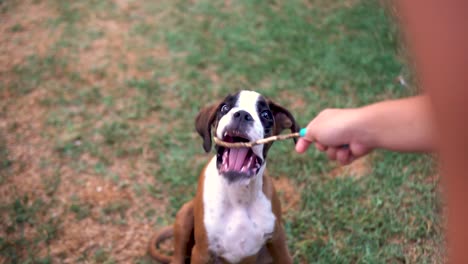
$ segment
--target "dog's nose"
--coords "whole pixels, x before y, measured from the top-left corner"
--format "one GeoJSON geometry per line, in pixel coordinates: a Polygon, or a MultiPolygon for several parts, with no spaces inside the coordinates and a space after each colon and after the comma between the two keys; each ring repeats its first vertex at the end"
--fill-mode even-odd
{"type": "Polygon", "coordinates": [[[251,115],[247,112],[243,110],[241,110],[233,114],[234,120],[243,121],[243,120],[248,121],[253,121],[253,119],[251,115]]]}

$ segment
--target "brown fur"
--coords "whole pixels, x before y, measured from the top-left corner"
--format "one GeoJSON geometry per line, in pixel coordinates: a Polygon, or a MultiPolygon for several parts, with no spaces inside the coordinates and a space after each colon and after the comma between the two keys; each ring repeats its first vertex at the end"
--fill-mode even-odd
{"type": "Polygon", "coordinates": [[[196,118],[195,122],[195,126],[196,130],[203,139],[203,148],[207,153],[211,150],[212,144],[211,129],[215,122],[216,114],[220,103],[217,103],[204,108],[199,112],[196,118]]]}
{"type": "MultiPolygon", "coordinates": [[[[173,229],[169,226],[164,228],[152,238],[149,250],[151,256],[162,263],[173,263],[177,264],[190,263],[215,263],[215,259],[209,254],[207,237],[205,228],[203,224],[199,225],[194,229],[194,223],[203,223],[203,195],[204,169],[199,179],[197,192],[195,198],[184,205],[177,214],[174,226],[174,254],[172,258],[160,253],[156,245],[168,237],[168,229],[173,229]],[[196,245],[190,240],[195,233],[196,245]]],[[[276,217],[275,228],[273,236],[259,253],[261,257],[253,256],[244,259],[239,263],[244,264],[254,263],[258,264],[269,263],[292,263],[292,260],[288,252],[281,214],[281,205],[271,178],[264,174],[263,177],[263,191],[266,197],[268,197],[272,203],[272,210],[276,217]]],[[[219,259],[221,263],[228,263],[223,260],[219,259]]]]}
{"type": "MultiPolygon", "coordinates": [[[[208,249],[208,239],[204,224],[203,188],[204,184],[206,165],[199,176],[197,192],[194,199],[184,204],[177,214],[175,223],[173,227],[174,241],[174,253],[172,257],[161,254],[158,248],[158,244],[165,239],[170,232],[171,227],[167,227],[163,229],[152,238],[149,248],[149,254],[154,258],[162,263],[173,263],[177,264],[190,263],[200,264],[211,263],[227,263],[225,260],[211,255],[208,249]]],[[[260,251],[258,254],[243,259],[240,263],[244,264],[257,263],[255,264],[268,263],[272,263],[285,264],[292,263],[292,259],[289,254],[286,242],[286,237],[281,216],[281,205],[271,179],[264,172],[263,179],[263,191],[266,197],[269,198],[272,204],[272,210],[276,218],[274,233],[272,237],[260,251]]],[[[203,146],[205,151],[210,152],[212,145],[211,130],[215,123],[216,114],[220,104],[219,103],[203,108],[196,118],[195,126],[197,131],[203,139],[203,146]]],[[[289,129],[293,132],[297,132],[299,127],[290,112],[272,101],[268,101],[269,106],[274,116],[275,123],[273,134],[280,134],[282,130],[289,129]]],[[[266,151],[271,145],[271,143],[265,146],[266,151]]]]}
{"type": "Polygon", "coordinates": [[[171,259],[171,257],[166,255],[161,252],[160,251],[158,247],[160,243],[174,235],[174,230],[175,229],[170,226],[166,226],[153,235],[150,241],[148,248],[148,252],[153,258],[162,263],[170,263],[171,259]]]}

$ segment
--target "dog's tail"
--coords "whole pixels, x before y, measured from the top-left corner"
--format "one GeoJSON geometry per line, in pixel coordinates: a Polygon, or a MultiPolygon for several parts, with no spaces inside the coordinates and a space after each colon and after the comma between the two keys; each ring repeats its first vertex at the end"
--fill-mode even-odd
{"type": "Polygon", "coordinates": [[[148,248],[148,252],[152,258],[164,264],[168,264],[171,262],[172,258],[169,256],[162,253],[159,247],[160,243],[172,237],[173,237],[174,233],[173,226],[166,226],[154,234],[150,241],[149,247],[148,248]]]}

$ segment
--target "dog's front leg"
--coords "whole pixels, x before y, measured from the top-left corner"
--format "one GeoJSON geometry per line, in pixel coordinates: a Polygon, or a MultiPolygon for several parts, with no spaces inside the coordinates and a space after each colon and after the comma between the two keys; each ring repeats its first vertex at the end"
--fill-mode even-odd
{"type": "Polygon", "coordinates": [[[248,257],[241,261],[240,264],[256,264],[257,262],[257,255],[253,255],[255,256],[248,257]]]}
{"type": "Polygon", "coordinates": [[[211,260],[210,256],[207,251],[201,250],[200,248],[196,243],[192,250],[191,263],[192,264],[204,264],[211,263],[210,260],[211,260]]]}
{"type": "Polygon", "coordinates": [[[286,241],[286,237],[285,232],[283,226],[279,223],[277,223],[276,230],[274,237],[267,244],[267,248],[269,252],[273,259],[273,263],[278,264],[292,264],[293,262],[288,249],[286,241]]]}
{"type": "Polygon", "coordinates": [[[174,225],[174,252],[171,264],[184,264],[186,259],[190,257],[191,252],[193,245],[194,216],[194,212],[193,199],[183,205],[177,214],[176,219],[174,225]]]}

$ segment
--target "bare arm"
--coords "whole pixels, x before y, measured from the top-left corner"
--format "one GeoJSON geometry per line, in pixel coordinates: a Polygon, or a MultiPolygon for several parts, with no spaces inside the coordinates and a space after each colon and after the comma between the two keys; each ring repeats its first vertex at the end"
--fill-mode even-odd
{"type": "MultiPolygon", "coordinates": [[[[450,263],[468,263],[468,253],[466,253],[466,239],[468,235],[468,210],[466,204],[468,197],[468,130],[468,72],[468,36],[467,32],[468,18],[466,11],[468,7],[468,1],[399,0],[401,20],[415,60],[416,70],[422,86],[427,93],[430,99],[438,137],[435,143],[426,145],[423,134],[410,144],[416,143],[415,149],[423,150],[432,148],[436,145],[442,161],[442,168],[443,182],[446,188],[446,198],[448,205],[448,227],[447,231],[448,251],[448,258],[450,263]]],[[[305,140],[299,140],[296,149],[300,152],[304,152],[314,139],[320,142],[321,138],[311,132],[305,140]]],[[[377,140],[381,146],[395,145],[400,149],[404,151],[408,150],[408,142],[402,145],[388,139],[384,141],[377,140]]],[[[422,125],[410,126],[415,130],[411,134],[417,135],[417,131],[422,125]]],[[[317,143],[317,147],[323,148],[328,146],[317,143]]],[[[338,149],[334,155],[344,155],[338,149]]],[[[427,138],[434,137],[432,131],[427,138]]],[[[353,142],[350,147],[353,156],[353,142]]],[[[313,127],[312,121],[309,125],[313,127]]]]}
{"type": "Polygon", "coordinates": [[[322,151],[326,151],[330,159],[337,159],[341,164],[346,164],[376,148],[383,148],[396,151],[409,152],[417,152],[428,151],[433,148],[433,133],[428,100],[426,96],[418,96],[409,98],[385,101],[354,109],[328,109],[323,111],[308,124],[306,137],[300,139],[295,149],[301,153],[305,151],[311,143],[315,142],[316,147],[322,151]],[[340,148],[345,144],[350,146],[347,148],[340,148]]]}
{"type": "Polygon", "coordinates": [[[428,100],[425,96],[418,96],[405,99],[386,101],[361,108],[361,112],[363,116],[358,128],[362,137],[367,136],[367,144],[373,148],[382,148],[396,151],[411,152],[423,152],[433,150],[433,132],[430,115],[430,110],[428,100]]]}

